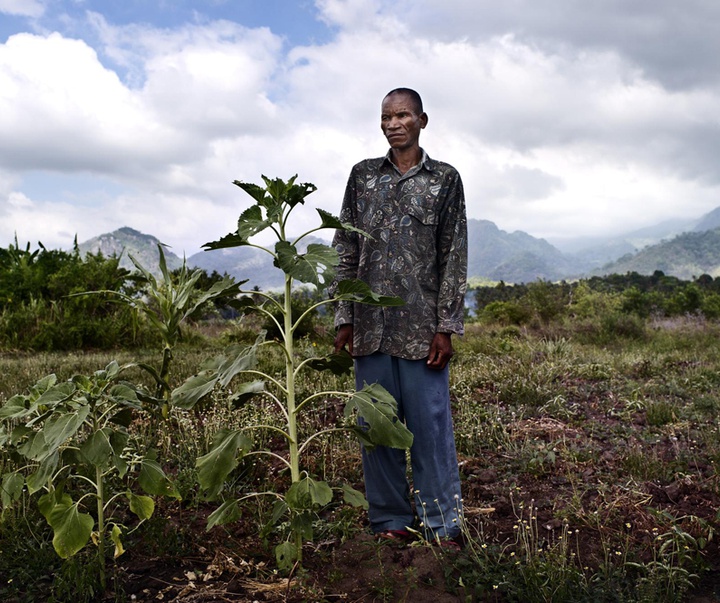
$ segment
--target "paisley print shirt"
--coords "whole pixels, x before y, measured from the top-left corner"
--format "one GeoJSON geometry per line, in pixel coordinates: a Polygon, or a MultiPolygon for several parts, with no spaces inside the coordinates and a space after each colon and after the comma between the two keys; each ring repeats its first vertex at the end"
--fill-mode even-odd
{"type": "Polygon", "coordinates": [[[402,176],[388,155],[382,158],[364,160],[353,167],[346,188],[340,219],[370,234],[372,239],[353,232],[337,230],[333,243],[341,258],[336,281],[352,278],[363,279],[376,293],[403,298],[405,306],[381,307],[345,302],[336,305],[335,327],[351,323],[354,328],[353,354],[357,356],[369,355],[377,351],[405,359],[421,359],[428,356],[431,343],[436,332],[463,334],[464,298],[467,282],[467,229],[463,185],[458,172],[448,164],[430,159],[423,150],[421,162],[402,176]]]}

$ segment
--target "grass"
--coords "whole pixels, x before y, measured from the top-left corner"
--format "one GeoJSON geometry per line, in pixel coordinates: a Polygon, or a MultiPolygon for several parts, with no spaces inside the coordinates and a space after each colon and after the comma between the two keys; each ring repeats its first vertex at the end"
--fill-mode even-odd
{"type": "MultiPolygon", "coordinates": [[[[589,339],[587,322],[576,333],[570,323],[531,329],[469,324],[467,336],[457,341],[451,381],[456,440],[461,465],[468,545],[460,555],[443,560],[448,590],[463,593],[466,601],[683,601],[717,567],[718,549],[714,536],[720,521],[720,347],[717,343],[719,324],[680,320],[646,325],[642,337],[589,339]]],[[[160,503],[164,512],[134,535],[152,540],[154,556],[186,554],[192,547],[208,547],[215,537],[185,525],[176,538],[164,538],[163,518],[195,512],[199,516],[216,507],[199,497],[194,479],[194,460],[205,452],[218,429],[254,423],[273,424],[281,420],[272,406],[260,403],[229,411],[221,391],[194,412],[173,412],[160,429],[159,456],[171,471],[185,500],[181,503],[160,503]]],[[[47,572],[37,566],[64,568],[59,576],[74,576],[78,566],[54,558],[41,522],[30,521],[32,502],[24,499],[25,509],[5,509],[0,527],[0,575],[9,576],[0,593],[20,596],[19,581],[47,588],[47,572]]],[[[51,371],[64,380],[75,373],[90,374],[111,360],[159,362],[157,352],[0,354],[0,404],[51,371]]],[[[341,434],[316,441],[306,460],[310,472],[335,486],[345,483],[362,488],[358,444],[341,434]]],[[[280,467],[254,456],[231,473],[230,490],[273,488],[289,479],[280,467]]],[[[245,505],[236,530],[248,535],[236,541],[258,559],[269,551],[274,532],[264,531],[265,542],[250,543],[273,513],[271,504],[245,505]]],[[[355,538],[364,520],[360,511],[336,505],[322,517],[319,541],[336,543],[355,538]]],[[[178,384],[221,344],[221,335],[177,348],[173,377],[178,384]]],[[[301,430],[311,433],[344,420],[336,400],[326,400],[306,416],[301,430]]],[[[351,389],[352,379],[318,374],[300,377],[300,392],[351,389]]],[[[392,596],[380,578],[371,585],[378,600],[392,596]]],[[[0,474],[12,468],[13,460],[0,451],[0,474]]],[[[273,450],[273,436],[257,434],[263,447],[273,450]]],[[[281,370],[282,362],[272,357],[264,371],[281,370]]],[[[330,339],[301,344],[330,348],[330,339]]],[[[314,552],[322,560],[322,545],[314,552]]]]}

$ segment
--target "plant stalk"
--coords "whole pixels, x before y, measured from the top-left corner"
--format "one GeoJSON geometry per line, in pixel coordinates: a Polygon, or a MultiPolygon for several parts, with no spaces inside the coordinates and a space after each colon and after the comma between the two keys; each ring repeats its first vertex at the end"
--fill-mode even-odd
{"type": "Polygon", "coordinates": [[[106,568],[105,545],[104,507],[104,490],[102,469],[96,466],[97,513],[98,535],[98,552],[100,564],[100,581],[103,592],[106,590],[106,568]]]}

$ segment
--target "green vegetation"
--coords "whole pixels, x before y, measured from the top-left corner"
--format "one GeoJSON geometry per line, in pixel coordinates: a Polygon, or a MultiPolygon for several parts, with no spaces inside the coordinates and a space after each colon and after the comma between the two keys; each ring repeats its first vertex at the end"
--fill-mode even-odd
{"type": "Polygon", "coordinates": [[[714,228],[695,232],[686,232],[641,250],[634,254],[629,254],[603,267],[603,273],[613,272],[617,273],[638,272],[648,274],[657,269],[670,273],[687,280],[692,280],[698,275],[705,273],[717,274],[717,268],[720,264],[720,229],[714,228]]]}
{"type": "MultiPolygon", "coordinates": [[[[322,358],[296,351],[298,332],[317,308],[342,300],[375,305],[399,305],[402,300],[375,295],[366,284],[358,281],[341,281],[333,295],[310,306],[298,315],[298,306],[293,300],[294,281],[312,285],[321,292],[332,283],[338,261],[337,252],[324,244],[309,244],[305,253],[299,253],[298,246],[303,239],[322,229],[354,229],[320,209],[321,225],[292,240],[287,239],[286,229],[291,213],[316,188],[311,184],[295,184],[295,177],[288,181],[264,179],[266,187],[235,181],[256,202],[240,216],[237,231],[204,246],[213,249],[252,245],[271,255],[275,266],[283,271],[285,283],[283,296],[249,291],[241,302],[274,324],[280,337],[266,341],[263,331],[252,345],[234,345],[205,365],[199,373],[173,392],[172,403],[181,408],[191,409],[218,386],[227,389],[236,376],[249,376],[252,380],[238,385],[228,401],[233,408],[261,396],[277,406],[285,420],[282,427],[258,424],[218,433],[209,452],[196,460],[201,489],[213,497],[217,496],[242,457],[254,451],[249,433],[261,428],[281,435],[287,447],[286,455],[260,450],[283,463],[290,472],[290,485],[286,492],[255,492],[227,500],[209,517],[209,527],[235,521],[240,515],[241,502],[260,496],[270,496],[275,501],[273,515],[276,522],[285,515],[289,515],[291,538],[275,547],[278,566],[286,571],[302,560],[302,540],[313,540],[313,518],[334,499],[332,489],[325,481],[316,480],[306,471],[301,471],[300,458],[314,439],[338,430],[352,432],[369,448],[378,444],[409,449],[413,437],[396,415],[396,403],[390,394],[377,384],[366,384],[360,392],[332,391],[313,391],[304,398],[298,396],[296,383],[305,369],[328,370],[337,374],[349,372],[352,363],[348,354],[332,354],[322,358]],[[316,431],[302,441],[299,436],[298,422],[301,414],[317,404],[325,405],[329,396],[348,399],[344,413],[349,419],[354,411],[363,418],[366,427],[360,428],[357,423],[316,431]],[[285,364],[281,379],[258,368],[258,356],[264,347],[278,349],[285,364]],[[277,240],[274,248],[255,245],[249,239],[267,229],[272,230],[277,240]]],[[[344,501],[363,506],[365,497],[351,487],[343,485],[344,501]]]]}
{"type": "MultiPolygon", "coordinates": [[[[679,602],[712,595],[720,568],[716,531],[720,523],[720,321],[720,282],[706,275],[687,282],[658,273],[645,277],[633,273],[566,283],[537,282],[522,286],[492,285],[474,290],[478,308],[457,345],[450,377],[464,500],[466,547],[449,553],[421,542],[402,550],[374,542],[363,530],[360,458],[353,415],[368,412],[372,399],[392,405],[378,389],[355,397],[346,359],[329,355],[333,337],[326,288],[333,266],[332,250],[310,247],[302,254],[281,228],[291,208],[312,191],[304,185],[274,180],[261,187],[241,184],[257,203],[240,220],[238,230],[213,244],[247,244],[260,227],[276,230],[279,244],[268,250],[289,280],[285,292],[239,291],[223,280],[185,271],[129,280],[109,259],[14,247],[0,254],[3,275],[13,275],[17,293],[2,280],[3,317],[25,312],[28,334],[2,330],[0,400],[0,599],[11,601],[130,601],[132,592],[146,598],[209,601],[229,594],[267,601],[332,601],[353,596],[370,600],[420,600],[420,592],[451,593],[468,602],[679,602]],[[92,308],[98,324],[126,316],[129,331],[112,331],[105,345],[88,349],[29,345],[39,334],[69,327],[74,306],[92,308]],[[233,292],[243,313],[224,320],[218,313],[230,302],[206,294],[211,290],[233,292]],[[53,278],[54,270],[68,276],[71,267],[84,278],[53,278]],[[116,279],[83,280],[95,270],[116,279]],[[168,348],[173,370],[161,370],[168,348]],[[119,292],[69,297],[83,291],[119,292]]],[[[386,304],[355,282],[336,294],[386,304]]],[[[343,227],[321,213],[321,228],[343,227]]],[[[379,418],[392,424],[392,413],[379,418]]]]}

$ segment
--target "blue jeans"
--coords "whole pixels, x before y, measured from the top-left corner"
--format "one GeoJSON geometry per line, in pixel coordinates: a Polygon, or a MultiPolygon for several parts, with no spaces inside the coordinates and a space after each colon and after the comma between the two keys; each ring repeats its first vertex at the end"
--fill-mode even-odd
{"type": "Polygon", "coordinates": [[[415,517],[419,520],[421,529],[427,539],[453,537],[459,535],[462,510],[459,474],[450,407],[448,367],[441,371],[427,368],[425,360],[406,360],[377,352],[371,355],[355,358],[355,376],[357,389],[361,389],[364,383],[380,383],[398,402],[398,416],[413,434],[414,440],[410,451],[415,509],[413,513],[407,476],[406,450],[378,446],[371,452],[362,450],[363,466],[371,529],[376,532],[416,526],[415,517]]]}

